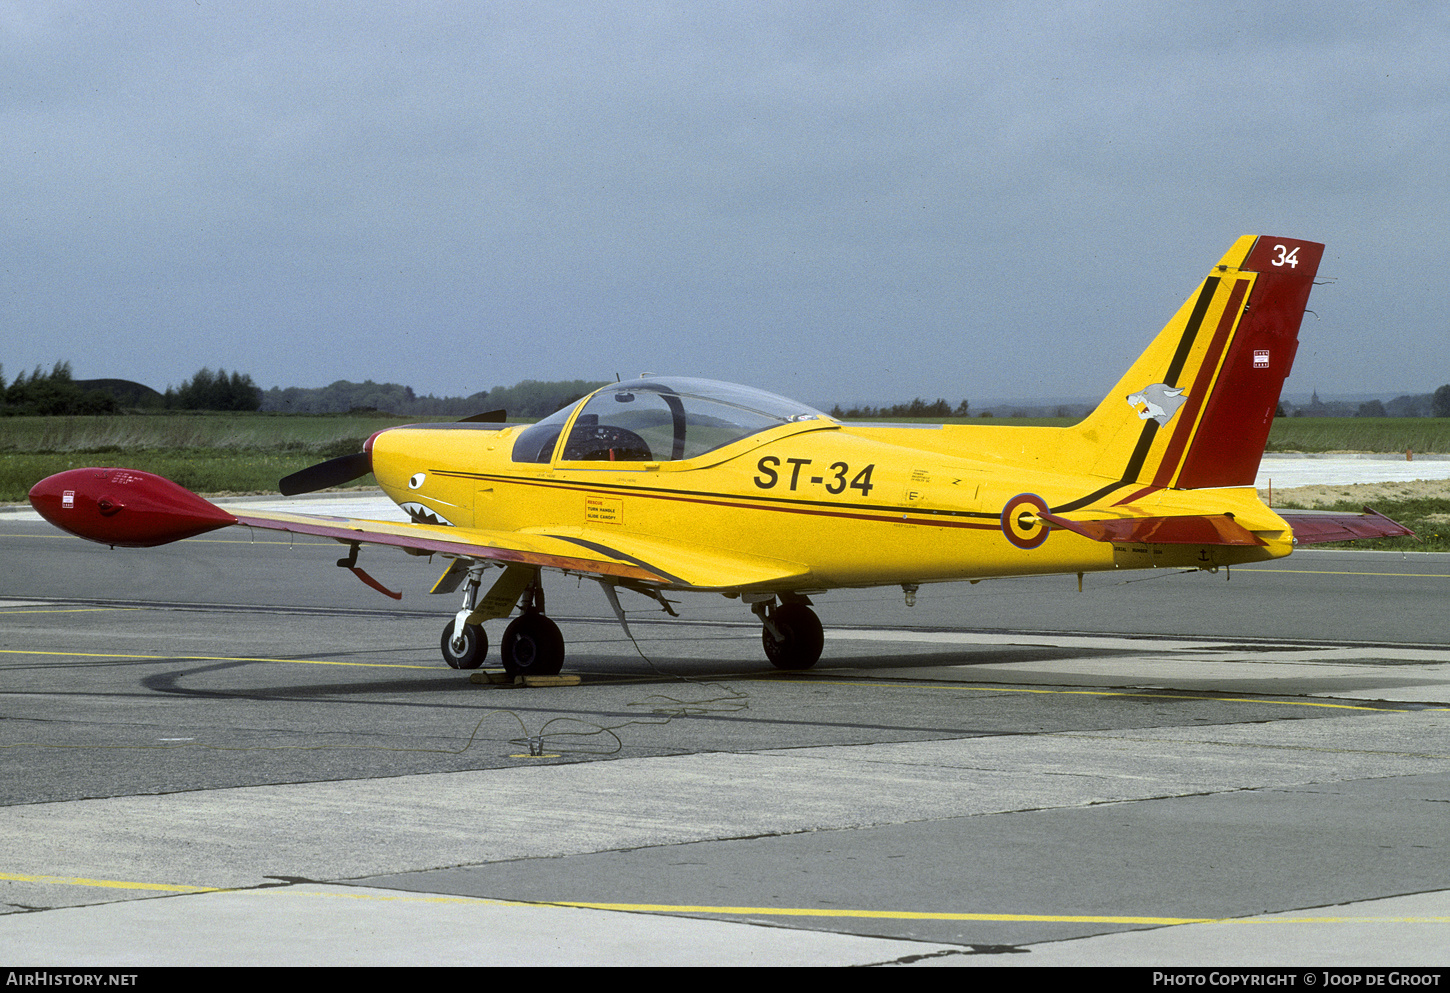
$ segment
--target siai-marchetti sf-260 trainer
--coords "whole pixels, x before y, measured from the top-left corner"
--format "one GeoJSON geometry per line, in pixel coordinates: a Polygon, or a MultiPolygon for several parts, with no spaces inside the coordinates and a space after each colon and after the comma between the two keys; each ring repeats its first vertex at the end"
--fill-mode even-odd
{"type": "Polygon", "coordinates": [[[1089,417],[1072,427],[865,425],[844,423],[802,404],[752,388],[698,379],[651,377],[609,385],[534,425],[508,425],[501,412],[461,422],[393,427],[372,435],[362,452],[325,462],[281,480],[284,495],[322,489],[371,473],[412,523],[262,512],[232,514],[162,477],[120,468],[75,468],[40,481],[29,496],[45,519],[78,536],[114,546],[155,546],[233,524],[329,537],[353,547],[343,564],[382,590],[355,562],[360,544],[390,545],[449,561],[433,593],[462,593],[462,602],[441,634],[442,655],[454,668],[476,668],[488,654],[484,622],[516,614],[501,638],[502,665],[514,674],[556,674],[564,663],[565,641],[545,612],[542,575],[548,569],[598,581],[621,624],[620,588],[653,599],[673,615],[672,594],[701,591],[739,599],[761,620],[764,654],[780,669],[805,669],[820,657],[824,636],[810,598],[843,588],[901,585],[909,603],[919,584],[993,577],[1163,567],[1212,568],[1288,556],[1296,544],[1411,533],[1377,513],[1275,512],[1259,500],[1253,484],[1324,246],[1290,238],[1245,236],[1234,244],[1089,417]]]}

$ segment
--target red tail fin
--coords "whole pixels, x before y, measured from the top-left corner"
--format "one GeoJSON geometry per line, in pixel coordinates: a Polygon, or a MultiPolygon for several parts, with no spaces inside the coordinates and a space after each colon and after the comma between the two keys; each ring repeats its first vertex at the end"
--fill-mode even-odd
{"type": "Polygon", "coordinates": [[[1297,335],[1324,246],[1310,242],[1260,236],[1240,270],[1258,274],[1213,383],[1206,407],[1191,438],[1174,485],[1176,489],[1253,485],[1284,382],[1290,371],[1298,343],[1297,335]]]}

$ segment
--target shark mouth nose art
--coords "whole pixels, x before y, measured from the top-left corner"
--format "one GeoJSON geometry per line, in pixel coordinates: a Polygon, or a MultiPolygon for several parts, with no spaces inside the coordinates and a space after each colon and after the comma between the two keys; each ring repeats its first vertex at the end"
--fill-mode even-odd
{"type": "Polygon", "coordinates": [[[453,527],[453,523],[442,515],[418,502],[404,502],[399,507],[410,516],[414,523],[439,525],[453,527]]]}

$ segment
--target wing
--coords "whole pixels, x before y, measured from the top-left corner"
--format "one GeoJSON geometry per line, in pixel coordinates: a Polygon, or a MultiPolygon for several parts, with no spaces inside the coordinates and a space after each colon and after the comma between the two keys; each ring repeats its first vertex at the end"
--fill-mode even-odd
{"type": "Polygon", "coordinates": [[[333,538],[339,541],[393,545],[418,554],[434,553],[541,567],[600,577],[610,577],[672,587],[712,590],[769,586],[808,575],[809,569],[801,564],[736,553],[706,546],[610,534],[595,529],[569,528],[506,531],[306,515],[278,512],[235,514],[235,524],[333,538]]]}
{"type": "Polygon", "coordinates": [[[1416,537],[1415,532],[1366,506],[1362,513],[1313,511],[1279,511],[1280,515],[1291,527],[1296,543],[1307,544],[1351,540],[1376,537],[1416,537]]]}
{"type": "Polygon", "coordinates": [[[555,569],[589,576],[678,588],[725,590],[770,586],[809,575],[802,564],[748,555],[682,541],[626,536],[593,529],[564,528],[506,531],[262,511],[233,514],[165,478],[141,471],[113,468],[72,469],[41,480],[30,491],[31,504],[49,522],[77,536],[113,546],[151,547],[234,525],[325,537],[349,544],[369,543],[396,546],[416,554],[439,554],[555,569]]]}

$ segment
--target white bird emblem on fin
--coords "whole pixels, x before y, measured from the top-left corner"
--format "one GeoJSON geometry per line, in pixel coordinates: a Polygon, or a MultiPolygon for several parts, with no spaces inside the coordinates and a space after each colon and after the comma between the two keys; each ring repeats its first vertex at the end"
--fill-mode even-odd
{"type": "Polygon", "coordinates": [[[1187,398],[1184,390],[1157,383],[1143,388],[1140,392],[1129,395],[1126,400],[1135,410],[1141,420],[1153,419],[1161,425],[1166,425],[1181,406],[1186,402],[1187,398]]]}

